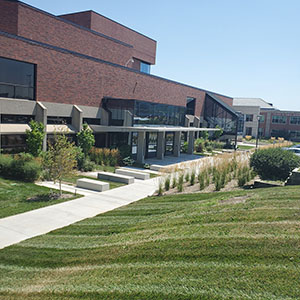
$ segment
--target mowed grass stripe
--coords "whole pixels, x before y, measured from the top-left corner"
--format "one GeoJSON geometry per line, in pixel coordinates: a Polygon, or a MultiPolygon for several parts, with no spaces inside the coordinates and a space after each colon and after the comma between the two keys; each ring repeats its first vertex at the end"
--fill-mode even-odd
{"type": "Polygon", "coordinates": [[[298,265],[272,264],[267,264],[259,263],[248,265],[240,262],[236,262],[232,263],[211,261],[201,262],[168,261],[160,261],[162,262],[151,263],[147,262],[127,263],[116,263],[100,265],[81,265],[65,267],[56,268],[42,267],[29,267],[6,265],[0,265],[0,270],[5,270],[21,272],[74,272],[79,271],[114,269],[112,270],[121,269],[133,268],[137,269],[144,268],[155,269],[169,268],[173,269],[196,268],[210,268],[233,269],[239,269],[244,268],[248,270],[274,270],[274,269],[283,271],[290,270],[300,272],[298,265]]]}
{"type": "Polygon", "coordinates": [[[300,257],[299,229],[300,225],[298,191],[296,187],[252,191],[185,195],[158,197],[150,197],[122,208],[21,243],[0,251],[0,298],[15,299],[147,299],[190,299],[299,299],[300,257]],[[247,199],[242,203],[231,203],[234,197],[243,197],[247,199]],[[280,199],[277,204],[275,195],[280,199]]]}
{"type": "Polygon", "coordinates": [[[78,299],[91,294],[98,298],[88,298],[91,299],[121,299],[118,297],[126,297],[126,299],[169,299],[173,296],[179,299],[248,299],[259,300],[264,299],[275,300],[293,300],[296,298],[286,297],[279,297],[276,295],[269,292],[257,292],[253,290],[247,293],[239,290],[214,287],[203,288],[186,286],[182,284],[175,287],[170,284],[169,286],[157,284],[156,285],[146,284],[131,284],[102,286],[89,284],[81,284],[76,286],[66,285],[54,285],[50,287],[44,287],[40,285],[35,285],[24,288],[19,288],[15,290],[2,288],[0,286],[0,292],[11,293],[15,293],[20,295],[28,294],[30,298],[32,293],[37,293],[41,294],[46,292],[45,296],[48,297],[54,294],[58,297],[62,297],[67,293],[75,294],[78,293],[78,299]],[[113,296],[116,294],[116,298],[106,298],[113,296]],[[190,298],[191,296],[196,298],[190,298]]]}

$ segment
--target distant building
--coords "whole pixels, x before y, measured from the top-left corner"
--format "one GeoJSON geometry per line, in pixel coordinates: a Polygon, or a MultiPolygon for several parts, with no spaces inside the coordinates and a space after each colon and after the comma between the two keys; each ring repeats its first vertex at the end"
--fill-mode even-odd
{"type": "Polygon", "coordinates": [[[256,137],[258,131],[260,137],[264,137],[268,138],[273,137],[281,137],[295,141],[300,141],[300,112],[292,111],[282,111],[276,108],[270,103],[268,103],[262,99],[258,98],[233,98],[233,108],[238,111],[244,114],[244,118],[245,122],[243,135],[249,135],[256,137]]]}

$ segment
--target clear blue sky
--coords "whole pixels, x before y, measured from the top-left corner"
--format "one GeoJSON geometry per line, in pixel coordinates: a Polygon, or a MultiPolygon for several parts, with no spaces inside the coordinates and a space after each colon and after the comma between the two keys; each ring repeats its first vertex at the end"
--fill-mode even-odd
{"type": "Polygon", "coordinates": [[[289,110],[300,110],[300,0],[154,0],[150,1],[132,0],[113,0],[105,1],[87,0],[83,1],[59,0],[44,1],[36,0],[25,0],[24,2],[54,14],[61,14],[90,9],[153,38],[157,41],[157,64],[151,68],[153,74],[234,97],[258,97],[274,104],[277,108],[289,110]]]}

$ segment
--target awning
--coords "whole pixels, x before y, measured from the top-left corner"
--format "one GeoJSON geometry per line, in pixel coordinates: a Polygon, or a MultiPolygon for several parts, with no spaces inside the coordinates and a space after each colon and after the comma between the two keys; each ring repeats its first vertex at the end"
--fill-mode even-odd
{"type": "MultiPolygon", "coordinates": [[[[8,135],[13,134],[26,134],[26,130],[30,130],[30,128],[28,124],[0,124],[0,134],[4,134],[8,135]]],[[[75,134],[76,132],[75,128],[70,125],[62,125],[58,124],[60,125],[47,125],[47,134],[61,133],[70,134],[75,134]]]]}
{"type": "Polygon", "coordinates": [[[158,127],[152,126],[139,126],[135,127],[117,126],[113,126],[93,125],[89,125],[92,130],[96,133],[115,132],[177,132],[190,132],[211,131],[218,131],[221,129],[211,128],[207,128],[187,127],[164,127],[156,126],[158,127]]]}

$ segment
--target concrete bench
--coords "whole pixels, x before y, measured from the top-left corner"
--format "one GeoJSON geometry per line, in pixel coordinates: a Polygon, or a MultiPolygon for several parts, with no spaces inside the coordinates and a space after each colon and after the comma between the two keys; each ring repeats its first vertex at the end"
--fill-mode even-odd
{"type": "Polygon", "coordinates": [[[98,179],[100,179],[117,182],[128,184],[130,184],[134,183],[134,177],[118,174],[107,172],[98,172],[98,179]]]}
{"type": "Polygon", "coordinates": [[[149,173],[145,173],[133,170],[122,168],[118,168],[120,169],[116,169],[115,172],[117,174],[129,176],[131,176],[137,179],[145,180],[150,179],[150,175],[149,173]]]}
{"type": "Polygon", "coordinates": [[[109,190],[109,183],[103,182],[102,181],[85,178],[82,178],[77,180],[77,187],[81,188],[88,189],[101,192],[104,191],[109,190]]]}

